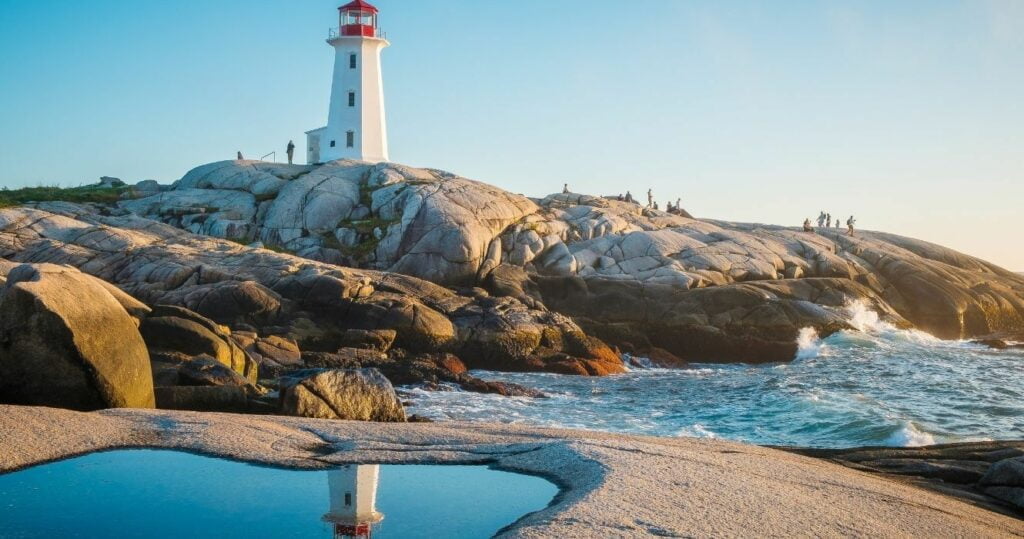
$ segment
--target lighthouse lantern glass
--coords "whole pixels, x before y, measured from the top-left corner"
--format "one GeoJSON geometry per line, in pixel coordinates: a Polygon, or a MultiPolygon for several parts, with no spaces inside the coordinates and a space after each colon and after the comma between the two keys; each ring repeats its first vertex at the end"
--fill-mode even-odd
{"type": "Polygon", "coordinates": [[[353,9],[354,10],[344,10],[341,14],[341,35],[346,36],[358,36],[375,37],[377,25],[377,14],[373,11],[353,9]]]}

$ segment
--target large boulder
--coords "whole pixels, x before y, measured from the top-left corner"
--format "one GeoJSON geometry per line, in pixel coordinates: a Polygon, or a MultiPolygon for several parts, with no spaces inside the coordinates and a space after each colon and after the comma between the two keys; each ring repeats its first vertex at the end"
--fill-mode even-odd
{"type": "Polygon", "coordinates": [[[328,419],[386,422],[406,422],[406,414],[390,382],[377,369],[360,369],[350,370],[328,369],[299,371],[281,379],[280,386],[282,412],[288,415],[328,419]]]}
{"type": "Polygon", "coordinates": [[[152,376],[146,346],[137,329],[137,321],[126,310],[124,304],[136,305],[124,295],[112,293],[112,287],[73,268],[48,264],[26,265],[16,267],[8,273],[0,306],[0,401],[13,404],[36,405],[88,410],[117,407],[152,408],[154,404],[152,376]]]}
{"type": "Polygon", "coordinates": [[[169,352],[187,356],[208,356],[233,370],[250,381],[255,382],[258,376],[258,367],[256,362],[232,340],[229,330],[200,315],[185,308],[169,305],[158,305],[142,323],[140,329],[146,344],[154,354],[161,353],[165,355],[169,352]]]}

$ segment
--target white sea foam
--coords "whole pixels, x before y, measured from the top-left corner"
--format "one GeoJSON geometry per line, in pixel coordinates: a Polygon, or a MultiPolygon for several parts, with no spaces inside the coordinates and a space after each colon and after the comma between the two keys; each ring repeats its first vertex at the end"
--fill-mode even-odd
{"type": "Polygon", "coordinates": [[[822,345],[821,341],[817,332],[814,328],[810,327],[800,328],[797,339],[798,351],[797,349],[796,360],[808,359],[817,357],[821,349],[822,345]]]}
{"type": "Polygon", "coordinates": [[[867,333],[876,333],[889,332],[897,329],[890,324],[881,320],[877,312],[876,312],[869,307],[866,301],[860,299],[846,304],[845,309],[849,321],[852,326],[859,331],[867,333]]]}
{"type": "Polygon", "coordinates": [[[680,429],[676,434],[676,436],[683,437],[690,437],[714,439],[717,438],[717,434],[707,428],[698,422],[694,424],[680,429]]]}
{"type": "Polygon", "coordinates": [[[631,354],[626,353],[622,355],[622,360],[626,369],[629,370],[632,368],[651,369],[656,367],[649,358],[645,357],[631,355],[631,354]]]}
{"type": "Polygon", "coordinates": [[[884,444],[888,446],[901,447],[918,447],[936,444],[935,438],[930,434],[917,428],[911,421],[905,421],[900,429],[894,432],[885,440],[884,444]]]}

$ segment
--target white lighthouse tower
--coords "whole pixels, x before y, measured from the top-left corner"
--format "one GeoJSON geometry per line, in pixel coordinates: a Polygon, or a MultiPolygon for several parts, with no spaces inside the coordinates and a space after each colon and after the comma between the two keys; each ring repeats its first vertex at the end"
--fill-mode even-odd
{"type": "Polygon", "coordinates": [[[381,65],[381,51],[390,44],[378,26],[378,9],[364,0],[355,0],[339,8],[339,28],[330,30],[327,43],[334,47],[336,54],[327,126],[307,132],[307,163],[319,163],[344,158],[373,162],[389,161],[381,65]]]}
{"type": "Polygon", "coordinates": [[[321,518],[332,525],[335,539],[367,539],[372,537],[373,526],[383,520],[384,515],[376,510],[376,494],[379,478],[379,465],[349,465],[328,472],[328,479],[330,498],[330,510],[321,518]]]}

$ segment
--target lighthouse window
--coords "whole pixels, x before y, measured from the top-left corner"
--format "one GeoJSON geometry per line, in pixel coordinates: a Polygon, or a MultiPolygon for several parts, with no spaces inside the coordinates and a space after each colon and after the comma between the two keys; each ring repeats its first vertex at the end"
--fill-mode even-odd
{"type": "Polygon", "coordinates": [[[357,65],[357,55],[355,54],[350,54],[349,61],[350,70],[351,69],[356,69],[357,65]]]}
{"type": "Polygon", "coordinates": [[[349,92],[348,95],[348,106],[350,107],[354,107],[356,103],[356,97],[355,92],[349,92]]]}
{"type": "Polygon", "coordinates": [[[335,140],[331,140],[329,146],[333,148],[334,147],[336,146],[336,142],[335,140]]]}
{"type": "Polygon", "coordinates": [[[354,131],[348,131],[346,134],[346,145],[349,149],[350,148],[354,147],[354,131]]]}
{"type": "Polygon", "coordinates": [[[351,493],[346,493],[345,496],[345,506],[351,506],[352,504],[352,498],[351,493]]]}

